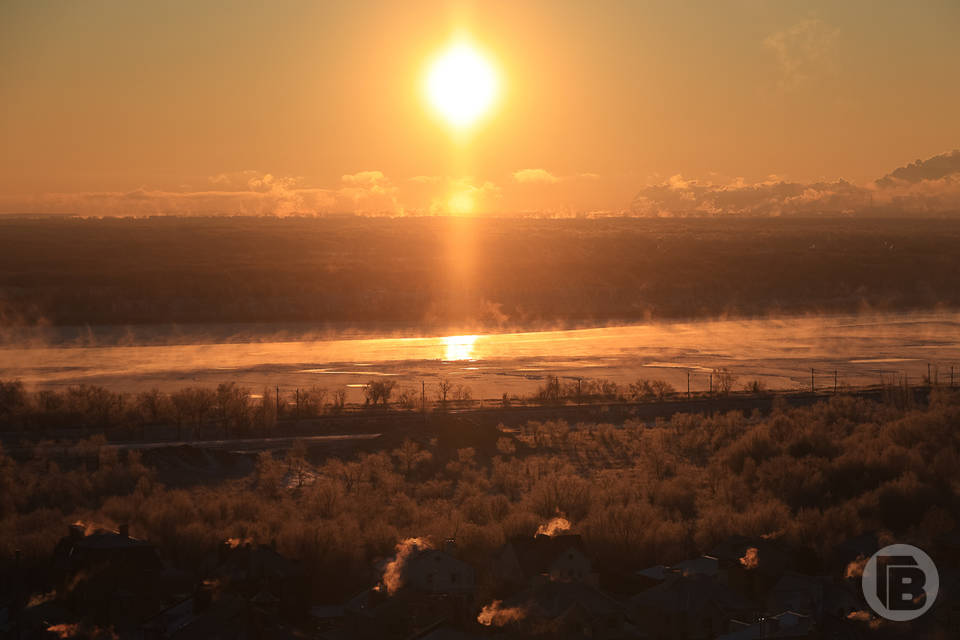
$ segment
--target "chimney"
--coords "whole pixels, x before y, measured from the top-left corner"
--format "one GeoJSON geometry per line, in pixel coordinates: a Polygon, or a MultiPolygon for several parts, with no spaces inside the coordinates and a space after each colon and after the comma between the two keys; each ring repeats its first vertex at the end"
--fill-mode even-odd
{"type": "Polygon", "coordinates": [[[455,556],[457,551],[456,541],[453,537],[444,539],[443,547],[443,551],[448,554],[455,556]]]}
{"type": "Polygon", "coordinates": [[[129,538],[129,524],[125,523],[118,526],[118,533],[121,537],[125,538],[129,538]]]}

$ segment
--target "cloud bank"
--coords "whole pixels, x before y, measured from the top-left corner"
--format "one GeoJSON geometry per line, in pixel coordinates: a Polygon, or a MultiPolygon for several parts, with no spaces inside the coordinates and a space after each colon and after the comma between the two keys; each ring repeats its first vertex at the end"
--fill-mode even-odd
{"type": "Polygon", "coordinates": [[[843,180],[810,183],[792,182],[776,178],[756,183],[745,183],[742,179],[720,182],[686,179],[679,175],[643,188],[635,197],[629,209],[631,215],[654,217],[715,216],[729,215],[752,216],[786,216],[855,215],[867,216],[960,214],[960,149],[899,168],[871,183],[859,185],[843,180]]]}
{"type": "Polygon", "coordinates": [[[902,166],[867,184],[857,184],[843,179],[805,183],[786,180],[776,176],[751,184],[740,178],[729,180],[687,178],[679,174],[642,188],[631,201],[615,207],[594,204],[609,197],[611,178],[589,173],[561,176],[542,168],[520,169],[505,175],[500,183],[471,177],[417,176],[396,180],[375,169],[343,174],[332,188],[307,185],[303,178],[249,170],[211,175],[203,188],[160,189],[143,187],[127,191],[49,193],[32,196],[0,196],[0,213],[71,214],[87,216],[202,215],[316,215],[351,213],[366,215],[522,214],[547,217],[629,215],[651,217],[724,216],[836,216],[960,215],[960,150],[954,150],[902,166]]]}
{"type": "Polygon", "coordinates": [[[50,193],[29,197],[7,197],[0,200],[0,210],[15,213],[69,213],[94,216],[105,215],[135,216],[158,215],[285,215],[338,213],[351,212],[372,215],[378,214],[397,215],[404,212],[397,198],[397,188],[379,171],[363,171],[342,176],[340,184],[334,188],[307,187],[301,177],[280,176],[248,170],[237,172],[221,173],[207,178],[210,188],[173,190],[142,188],[126,191],[50,193]]]}

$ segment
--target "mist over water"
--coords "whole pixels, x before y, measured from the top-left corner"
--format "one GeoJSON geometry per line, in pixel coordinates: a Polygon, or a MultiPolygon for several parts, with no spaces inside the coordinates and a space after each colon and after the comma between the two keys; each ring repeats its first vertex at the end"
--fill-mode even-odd
{"type": "Polygon", "coordinates": [[[919,380],[931,368],[941,383],[949,383],[951,365],[960,384],[960,313],[931,313],[823,316],[795,318],[654,323],[584,329],[430,337],[374,337],[332,336],[327,339],[261,339],[251,333],[250,342],[207,342],[198,344],[0,347],[0,379],[19,378],[34,389],[83,383],[104,385],[117,390],[132,391],[155,386],[165,390],[231,381],[256,389],[265,385],[349,387],[358,400],[363,382],[383,376],[394,377],[403,387],[446,377],[471,387],[475,397],[498,397],[503,393],[530,393],[547,375],[565,378],[609,378],[624,383],[641,377],[665,379],[684,392],[689,371],[692,391],[707,389],[711,369],[725,366],[738,377],[738,387],[749,380],[759,379],[772,389],[809,389],[811,367],[817,388],[833,388],[835,376],[839,385],[862,386],[903,375],[919,380]]]}

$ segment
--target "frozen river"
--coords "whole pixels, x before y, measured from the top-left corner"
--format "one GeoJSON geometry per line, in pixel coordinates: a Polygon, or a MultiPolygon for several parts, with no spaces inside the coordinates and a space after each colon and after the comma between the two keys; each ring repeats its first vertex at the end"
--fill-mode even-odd
{"type": "Polygon", "coordinates": [[[774,389],[809,389],[812,368],[817,388],[833,388],[835,372],[840,385],[868,385],[905,374],[918,383],[929,369],[943,383],[950,383],[951,367],[960,386],[960,313],[941,313],[804,317],[800,318],[657,323],[570,330],[427,337],[393,337],[346,339],[284,339],[139,346],[41,346],[0,348],[0,379],[19,378],[34,389],[86,383],[130,391],[153,387],[170,390],[190,385],[213,385],[232,380],[255,391],[267,385],[287,388],[317,385],[329,388],[348,387],[352,400],[359,400],[362,384],[385,375],[397,379],[400,388],[434,384],[441,376],[470,387],[474,398],[529,393],[548,375],[562,378],[607,378],[626,383],[640,377],[665,379],[685,391],[689,371],[693,391],[707,388],[710,370],[724,366],[737,376],[737,387],[758,378],[774,389]]]}

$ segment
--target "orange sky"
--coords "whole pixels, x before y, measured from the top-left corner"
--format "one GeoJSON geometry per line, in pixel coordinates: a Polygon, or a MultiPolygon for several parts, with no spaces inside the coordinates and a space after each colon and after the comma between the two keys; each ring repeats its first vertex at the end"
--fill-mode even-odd
{"type": "MultiPolygon", "coordinates": [[[[463,2],[165,2],[8,0],[0,5],[0,212],[157,213],[276,213],[354,211],[370,213],[443,213],[461,207],[475,213],[616,211],[631,207],[639,193],[658,212],[696,199],[696,210],[710,210],[695,187],[729,190],[788,181],[805,184],[777,206],[826,197],[813,183],[829,183],[830,197],[846,197],[839,209],[874,195],[835,187],[840,177],[862,186],[909,162],[960,148],[960,4],[949,0],[920,2],[463,2]],[[503,90],[493,111],[466,135],[456,135],[429,110],[422,88],[429,60],[458,33],[469,35],[499,71],[503,90]]],[[[911,195],[928,203],[934,185],[910,183],[911,195]]],[[[958,186],[949,180],[944,192],[948,201],[958,186]]]]}

